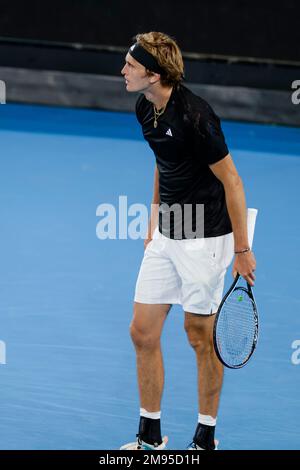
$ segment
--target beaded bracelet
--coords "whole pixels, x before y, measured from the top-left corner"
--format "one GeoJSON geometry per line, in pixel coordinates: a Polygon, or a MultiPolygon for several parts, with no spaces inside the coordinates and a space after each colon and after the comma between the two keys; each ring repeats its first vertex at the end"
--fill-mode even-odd
{"type": "Polygon", "coordinates": [[[236,251],[233,253],[237,254],[240,254],[245,253],[251,251],[251,249],[250,248],[246,248],[240,251],[236,251]]]}

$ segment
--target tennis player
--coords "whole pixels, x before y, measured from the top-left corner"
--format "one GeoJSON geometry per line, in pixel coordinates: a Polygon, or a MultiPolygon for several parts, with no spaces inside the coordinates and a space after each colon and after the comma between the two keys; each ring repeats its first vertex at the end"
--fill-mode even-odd
{"type": "Polygon", "coordinates": [[[125,64],[121,72],[125,80],[127,92],[141,92],[136,104],[136,114],[146,140],[155,154],[154,189],[151,214],[144,255],[137,280],[134,302],[134,313],[130,330],[136,353],[140,403],[140,418],[137,440],[121,447],[125,449],[164,450],[168,438],[161,435],[161,403],[164,381],[164,371],[160,340],[164,323],[172,304],[181,304],[185,313],[185,329],[190,344],[195,351],[198,374],[199,411],[196,428],[189,449],[212,450],[216,449],[215,429],[224,368],[216,357],[212,341],[214,317],[222,297],[225,273],[234,255],[233,275],[239,272],[250,285],[254,285],[255,258],[249,247],[247,234],[245,197],[242,183],[227,147],[218,117],[206,101],[193,93],[182,84],[184,69],[181,51],[172,38],[160,32],[150,32],[137,35],[125,58],[125,64]]]}

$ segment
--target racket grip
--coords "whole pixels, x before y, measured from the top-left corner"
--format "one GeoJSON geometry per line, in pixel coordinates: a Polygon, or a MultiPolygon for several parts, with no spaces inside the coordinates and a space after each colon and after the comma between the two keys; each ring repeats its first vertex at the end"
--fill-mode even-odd
{"type": "Polygon", "coordinates": [[[247,211],[247,222],[248,236],[248,240],[250,248],[252,248],[256,219],[258,211],[257,209],[253,208],[248,208],[247,211]]]}

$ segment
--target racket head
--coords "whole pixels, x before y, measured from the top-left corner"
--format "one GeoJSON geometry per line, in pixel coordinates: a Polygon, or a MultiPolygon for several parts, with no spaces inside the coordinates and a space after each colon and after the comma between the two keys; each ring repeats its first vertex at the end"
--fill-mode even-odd
{"type": "Polygon", "coordinates": [[[213,339],[215,351],[219,360],[227,367],[233,369],[237,369],[245,366],[251,357],[256,347],[258,339],[258,314],[256,304],[251,287],[247,282],[247,288],[238,284],[240,277],[238,274],[234,282],[225,296],[222,301],[217,312],[214,324],[213,339]]]}

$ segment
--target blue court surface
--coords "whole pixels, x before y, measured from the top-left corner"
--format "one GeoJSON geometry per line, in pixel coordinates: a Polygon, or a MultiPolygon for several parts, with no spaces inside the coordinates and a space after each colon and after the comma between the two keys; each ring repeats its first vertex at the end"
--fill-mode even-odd
{"type": "MultiPolygon", "coordinates": [[[[118,209],[119,196],[127,195],[129,204],[142,203],[149,207],[152,194],[154,159],[152,152],[144,141],[134,115],[130,114],[36,106],[8,105],[0,107],[1,169],[0,175],[1,227],[0,260],[0,359],[7,364],[0,364],[0,449],[117,449],[120,445],[135,439],[138,423],[139,406],[135,367],[135,356],[128,329],[131,318],[134,287],[143,252],[143,240],[101,240],[96,236],[97,208],[102,203],[113,204],[118,209]]],[[[221,449],[300,449],[300,363],[296,340],[300,340],[300,235],[299,209],[300,201],[300,129],[233,122],[222,122],[229,147],[245,185],[248,206],[259,208],[253,249],[257,258],[257,280],[254,292],[259,307],[261,326],[258,349],[248,365],[240,370],[226,370],[217,429],[221,449]]],[[[192,438],[197,420],[196,364],[193,351],[189,345],[183,327],[183,314],[179,306],[174,306],[166,322],[163,337],[166,377],[162,408],[162,432],[169,437],[169,449],[184,449],[192,438]]],[[[232,281],[228,271],[226,285],[232,281]]]]}

